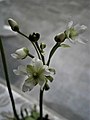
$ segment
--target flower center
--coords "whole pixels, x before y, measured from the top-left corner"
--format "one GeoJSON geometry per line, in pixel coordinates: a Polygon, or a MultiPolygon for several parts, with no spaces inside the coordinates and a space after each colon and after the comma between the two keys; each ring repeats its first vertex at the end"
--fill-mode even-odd
{"type": "Polygon", "coordinates": [[[38,77],[38,73],[34,72],[36,73],[33,73],[34,80],[35,79],[39,78],[38,77]]]}

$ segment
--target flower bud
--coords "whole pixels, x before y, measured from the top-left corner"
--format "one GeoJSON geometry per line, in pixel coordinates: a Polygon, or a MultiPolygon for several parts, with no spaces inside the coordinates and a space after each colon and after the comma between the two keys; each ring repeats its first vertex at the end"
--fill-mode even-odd
{"type": "Polygon", "coordinates": [[[60,42],[60,43],[64,42],[66,37],[65,33],[63,33],[56,35],[55,38],[54,38],[56,42],[60,42]]]}
{"type": "Polygon", "coordinates": [[[47,92],[50,88],[49,86],[46,82],[45,84],[44,88],[47,92]]]}
{"type": "Polygon", "coordinates": [[[10,18],[9,17],[8,22],[10,26],[13,31],[18,32],[19,31],[19,27],[17,23],[17,22],[10,18]]]}
{"type": "Polygon", "coordinates": [[[16,59],[25,59],[27,56],[29,52],[30,51],[26,48],[25,47],[21,48],[15,51],[15,53],[11,54],[12,57],[16,59]]]}
{"type": "Polygon", "coordinates": [[[44,43],[40,43],[40,48],[42,49],[46,48],[46,44],[44,43]]]}
{"type": "Polygon", "coordinates": [[[29,35],[29,40],[33,42],[35,42],[39,40],[40,36],[40,34],[38,33],[34,33],[29,35]]]}

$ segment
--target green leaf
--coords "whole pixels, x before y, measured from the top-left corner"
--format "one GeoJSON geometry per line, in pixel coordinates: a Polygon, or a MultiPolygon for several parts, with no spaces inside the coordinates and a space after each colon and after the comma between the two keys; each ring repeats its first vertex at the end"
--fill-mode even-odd
{"type": "Polygon", "coordinates": [[[34,117],[32,118],[37,119],[39,117],[39,113],[37,111],[33,111],[31,115],[31,117],[34,117]]]}
{"type": "Polygon", "coordinates": [[[26,120],[36,120],[36,119],[30,116],[27,116],[23,119],[26,120]]]}
{"type": "Polygon", "coordinates": [[[39,113],[36,108],[36,106],[35,104],[31,112],[31,117],[35,119],[36,120],[37,120],[38,116],[39,118],[39,113]]]}
{"type": "Polygon", "coordinates": [[[62,44],[59,46],[65,48],[70,47],[70,46],[66,44],[62,44]]]}
{"type": "Polygon", "coordinates": [[[53,81],[53,77],[51,76],[46,76],[46,77],[51,83],[53,81]]]}

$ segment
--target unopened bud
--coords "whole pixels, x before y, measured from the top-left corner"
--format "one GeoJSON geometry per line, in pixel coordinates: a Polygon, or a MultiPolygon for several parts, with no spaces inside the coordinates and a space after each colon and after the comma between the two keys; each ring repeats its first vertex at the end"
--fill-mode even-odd
{"type": "Polygon", "coordinates": [[[46,44],[44,43],[40,43],[40,48],[42,49],[46,48],[46,44]]]}
{"type": "Polygon", "coordinates": [[[44,88],[47,92],[50,88],[49,86],[46,82],[45,84],[44,88]]]}
{"type": "Polygon", "coordinates": [[[33,42],[35,42],[39,40],[40,36],[40,34],[38,33],[34,33],[29,35],[29,40],[33,42]]]}
{"type": "Polygon", "coordinates": [[[60,43],[64,42],[66,37],[65,33],[63,33],[56,35],[55,38],[54,38],[56,42],[60,42],[60,43]]]}
{"type": "Polygon", "coordinates": [[[28,56],[29,50],[27,48],[23,47],[24,48],[21,48],[15,51],[15,53],[11,54],[12,57],[16,59],[24,59],[28,56]]]}
{"type": "Polygon", "coordinates": [[[16,21],[10,18],[9,17],[8,22],[10,26],[13,31],[18,32],[19,31],[19,27],[16,21]]]}

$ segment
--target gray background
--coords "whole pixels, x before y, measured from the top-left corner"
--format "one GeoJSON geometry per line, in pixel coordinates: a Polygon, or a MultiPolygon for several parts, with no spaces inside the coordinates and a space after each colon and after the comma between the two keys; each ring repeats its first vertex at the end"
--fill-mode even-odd
{"type": "MultiPolygon", "coordinates": [[[[47,60],[48,56],[48,52],[55,43],[53,39],[56,34],[61,32],[65,29],[66,25],[70,20],[74,20],[75,23],[85,24],[88,28],[88,29],[84,35],[85,38],[89,40],[88,44],[84,45],[80,44],[71,44],[70,42],[66,41],[71,47],[69,48],[62,48],[58,49],[51,62],[51,66],[55,68],[56,69],[56,73],[55,78],[52,84],[50,84],[51,88],[48,92],[45,92],[44,101],[46,105],[47,105],[62,115],[70,120],[90,120],[90,59],[90,39],[89,41],[90,33],[90,0],[35,0],[10,0],[12,1],[6,0],[8,1],[0,2],[0,26],[1,34],[3,30],[1,30],[3,22],[2,23],[3,20],[5,24],[7,24],[7,20],[10,16],[11,17],[16,20],[19,24],[20,25],[20,29],[27,35],[33,32],[40,32],[41,36],[40,42],[42,41],[46,43],[47,44],[46,53],[45,51],[46,57],[47,60]]],[[[18,35],[14,37],[2,37],[5,48],[6,55],[9,68],[9,74],[12,85],[13,84],[18,87],[19,89],[23,81],[25,79],[19,76],[15,76],[12,71],[14,68],[18,68],[16,67],[21,64],[30,63],[31,60],[28,57],[26,60],[20,61],[16,61],[9,55],[17,49],[24,46],[30,48],[31,53],[35,54],[34,53],[33,48],[29,43],[30,42],[22,37],[23,36],[18,35]]],[[[39,87],[37,86],[36,88],[31,91],[31,93],[26,93],[29,95],[35,97],[35,99],[39,99],[38,98],[39,87]]],[[[4,79],[2,63],[1,62],[1,57],[0,60],[0,77],[4,79]]]]}

